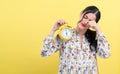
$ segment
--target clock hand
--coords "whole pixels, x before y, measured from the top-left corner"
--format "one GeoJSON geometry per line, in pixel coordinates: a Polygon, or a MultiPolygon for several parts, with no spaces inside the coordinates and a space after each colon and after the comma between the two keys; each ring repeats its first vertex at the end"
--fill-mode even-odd
{"type": "Polygon", "coordinates": [[[66,37],[67,35],[67,29],[66,31],[66,37]]]}

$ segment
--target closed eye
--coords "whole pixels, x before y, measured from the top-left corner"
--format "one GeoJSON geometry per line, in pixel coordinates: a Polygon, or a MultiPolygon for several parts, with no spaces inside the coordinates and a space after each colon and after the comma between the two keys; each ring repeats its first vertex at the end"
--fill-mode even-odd
{"type": "Polygon", "coordinates": [[[84,15],[86,16],[83,16],[84,19],[88,19],[88,16],[84,15]]]}

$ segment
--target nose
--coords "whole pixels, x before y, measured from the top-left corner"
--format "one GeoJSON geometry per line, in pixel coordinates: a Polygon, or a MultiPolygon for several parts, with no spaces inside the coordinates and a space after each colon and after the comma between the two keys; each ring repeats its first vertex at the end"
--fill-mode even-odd
{"type": "Polygon", "coordinates": [[[83,22],[86,24],[90,23],[89,22],[89,20],[87,19],[83,22]]]}

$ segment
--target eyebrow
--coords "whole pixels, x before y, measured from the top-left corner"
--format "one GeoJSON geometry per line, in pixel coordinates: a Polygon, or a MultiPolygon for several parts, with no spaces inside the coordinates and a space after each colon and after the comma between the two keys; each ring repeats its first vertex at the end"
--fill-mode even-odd
{"type": "Polygon", "coordinates": [[[92,20],[94,19],[89,19],[89,17],[85,14],[84,16],[88,18],[90,22],[92,20]]]}

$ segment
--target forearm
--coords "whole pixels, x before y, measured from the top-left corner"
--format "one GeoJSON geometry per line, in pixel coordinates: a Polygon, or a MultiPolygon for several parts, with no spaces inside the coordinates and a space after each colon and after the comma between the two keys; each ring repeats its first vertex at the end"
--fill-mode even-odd
{"type": "Polygon", "coordinates": [[[95,27],[96,31],[97,34],[101,34],[102,32],[102,31],[98,25],[96,24],[98,26],[95,27]]]}
{"type": "Polygon", "coordinates": [[[43,40],[42,46],[41,55],[44,56],[48,56],[54,53],[59,49],[60,49],[60,45],[61,47],[60,42],[58,42],[57,37],[53,39],[53,37],[49,35],[43,40]]]}
{"type": "Polygon", "coordinates": [[[110,56],[110,47],[108,42],[105,36],[101,33],[102,34],[97,34],[98,42],[97,43],[98,55],[103,58],[106,58],[110,56]]]}

